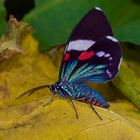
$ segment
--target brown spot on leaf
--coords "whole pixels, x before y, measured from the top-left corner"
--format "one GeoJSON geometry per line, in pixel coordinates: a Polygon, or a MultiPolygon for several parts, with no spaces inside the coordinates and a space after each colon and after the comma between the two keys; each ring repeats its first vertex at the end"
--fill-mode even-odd
{"type": "Polygon", "coordinates": [[[27,103],[27,105],[25,105],[21,107],[20,108],[20,112],[24,115],[26,115],[32,113],[36,107],[35,106],[31,106],[30,104],[30,107],[27,103]]]}
{"type": "Polygon", "coordinates": [[[5,99],[9,97],[10,95],[10,93],[7,86],[7,82],[5,80],[4,85],[0,85],[0,93],[4,94],[3,95],[3,97],[1,98],[5,99]]]}

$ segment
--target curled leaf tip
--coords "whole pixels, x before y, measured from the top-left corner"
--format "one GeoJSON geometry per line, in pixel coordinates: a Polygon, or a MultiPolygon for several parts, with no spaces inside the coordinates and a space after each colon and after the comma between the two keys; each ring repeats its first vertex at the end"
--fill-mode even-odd
{"type": "Polygon", "coordinates": [[[17,27],[18,27],[20,26],[20,22],[12,15],[10,15],[8,23],[9,23],[9,25],[13,24],[14,25],[17,27]]]}

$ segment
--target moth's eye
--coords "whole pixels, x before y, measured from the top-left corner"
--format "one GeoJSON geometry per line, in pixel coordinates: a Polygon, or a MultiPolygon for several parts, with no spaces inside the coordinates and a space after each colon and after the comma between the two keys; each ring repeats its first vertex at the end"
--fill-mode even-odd
{"type": "Polygon", "coordinates": [[[51,88],[52,91],[55,91],[55,87],[53,85],[51,88]]]}

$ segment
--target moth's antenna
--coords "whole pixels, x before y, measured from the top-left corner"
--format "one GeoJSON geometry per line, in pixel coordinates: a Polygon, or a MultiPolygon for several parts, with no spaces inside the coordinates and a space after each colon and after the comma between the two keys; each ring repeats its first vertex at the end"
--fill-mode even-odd
{"type": "Polygon", "coordinates": [[[18,99],[25,95],[29,96],[35,92],[44,88],[49,88],[50,90],[50,85],[41,85],[43,86],[36,87],[29,90],[23,93],[17,97],[15,98],[18,99]]]}

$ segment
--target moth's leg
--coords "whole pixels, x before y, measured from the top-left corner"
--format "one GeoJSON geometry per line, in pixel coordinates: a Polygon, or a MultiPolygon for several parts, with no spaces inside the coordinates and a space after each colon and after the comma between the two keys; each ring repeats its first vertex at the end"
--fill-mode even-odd
{"type": "Polygon", "coordinates": [[[78,118],[78,113],[76,107],[73,102],[71,98],[69,98],[70,102],[71,102],[73,107],[75,111],[76,117],[78,120],[79,116],[78,118]]]}
{"type": "Polygon", "coordinates": [[[92,104],[92,102],[89,103],[88,101],[88,103],[91,108],[100,119],[102,120],[101,116],[99,115],[95,109],[92,104]]]}
{"type": "Polygon", "coordinates": [[[47,103],[42,106],[44,107],[50,104],[53,100],[55,94],[53,92],[47,103]]]}
{"type": "Polygon", "coordinates": [[[86,102],[88,95],[91,93],[89,92],[86,96],[76,99],[78,101],[82,101],[87,103],[87,100],[86,102]]]}
{"type": "Polygon", "coordinates": [[[95,109],[92,104],[93,100],[92,101],[93,96],[89,94],[92,94],[89,92],[85,97],[84,101],[86,102],[95,113],[98,117],[102,120],[102,119],[95,109]],[[88,95],[90,98],[88,100],[88,95]]]}

